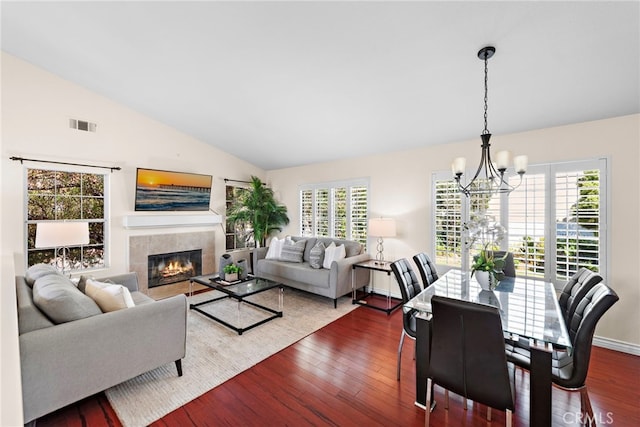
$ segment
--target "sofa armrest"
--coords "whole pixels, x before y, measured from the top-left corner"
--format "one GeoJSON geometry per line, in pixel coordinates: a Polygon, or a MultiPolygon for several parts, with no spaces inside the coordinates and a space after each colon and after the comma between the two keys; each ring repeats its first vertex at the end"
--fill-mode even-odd
{"type": "Polygon", "coordinates": [[[186,350],[187,300],[183,294],[166,299],[33,331],[20,335],[20,350],[24,414],[26,422],[120,383],[143,373],[184,357],[186,350]]]}
{"type": "Polygon", "coordinates": [[[253,267],[255,270],[258,261],[265,258],[268,251],[268,247],[261,247],[259,248],[255,248],[253,251],[253,267]]]}
{"type": "Polygon", "coordinates": [[[137,272],[130,272],[123,274],[102,278],[104,279],[97,279],[101,281],[109,280],[114,283],[122,285],[126,287],[132,292],[139,291],[137,272]]]}
{"type": "MultiPolygon", "coordinates": [[[[330,286],[337,288],[337,296],[344,295],[352,290],[352,266],[357,263],[365,261],[371,258],[369,254],[365,253],[345,258],[332,262],[330,270],[330,286]]],[[[355,286],[357,288],[364,286],[369,283],[369,270],[365,269],[359,269],[356,271],[355,286]]]]}

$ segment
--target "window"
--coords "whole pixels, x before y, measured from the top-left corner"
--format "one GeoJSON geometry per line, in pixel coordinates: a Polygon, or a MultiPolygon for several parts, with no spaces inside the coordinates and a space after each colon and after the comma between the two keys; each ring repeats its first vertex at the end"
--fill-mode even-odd
{"type": "Polygon", "coordinates": [[[26,217],[27,267],[39,263],[46,263],[62,267],[64,262],[64,271],[79,271],[98,268],[103,268],[107,266],[106,254],[107,216],[107,175],[103,174],[41,169],[26,169],[26,217]],[[65,248],[66,259],[58,248],[35,248],[36,231],[38,223],[81,220],[89,223],[89,244],[65,248]]]}
{"type": "MultiPolygon", "coordinates": [[[[251,248],[255,247],[252,223],[240,221],[227,221],[225,230],[226,240],[226,250],[229,251],[247,248],[251,248]]],[[[234,185],[226,185],[225,189],[226,199],[226,208],[229,209],[244,193],[248,191],[248,188],[234,185]]]]}
{"type": "Polygon", "coordinates": [[[366,248],[367,234],[368,200],[368,180],[351,181],[306,185],[300,187],[300,235],[309,237],[316,236],[324,236],[358,241],[366,248]]]}
{"type": "Polygon", "coordinates": [[[561,285],[582,266],[604,275],[604,264],[606,245],[606,192],[606,159],[552,164],[531,167],[520,186],[509,195],[481,196],[472,196],[469,200],[458,192],[449,173],[436,173],[433,180],[434,212],[435,257],[438,264],[467,268],[471,253],[479,248],[469,249],[460,244],[465,225],[472,213],[482,209],[507,229],[507,238],[501,244],[501,250],[507,250],[514,253],[517,274],[541,278],[561,285]]]}

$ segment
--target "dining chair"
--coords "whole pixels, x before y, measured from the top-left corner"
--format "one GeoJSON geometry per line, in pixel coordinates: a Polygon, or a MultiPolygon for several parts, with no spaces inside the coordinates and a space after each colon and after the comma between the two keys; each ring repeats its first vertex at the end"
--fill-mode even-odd
{"type": "Polygon", "coordinates": [[[505,258],[505,264],[502,271],[505,277],[516,277],[515,265],[514,256],[512,252],[500,251],[493,251],[493,256],[496,258],[505,258]]]}
{"type": "Polygon", "coordinates": [[[413,260],[417,267],[421,277],[423,285],[425,288],[429,286],[439,278],[439,276],[435,265],[430,258],[426,253],[422,252],[417,254],[413,256],[413,260]]]}
{"type": "Polygon", "coordinates": [[[582,267],[569,279],[563,288],[558,298],[559,304],[567,325],[569,320],[572,316],[579,302],[588,292],[593,286],[603,280],[602,276],[584,267],[582,267]]]}
{"type": "MultiPolygon", "coordinates": [[[[445,389],[445,409],[448,409],[448,392],[450,391],[462,396],[465,400],[470,399],[487,406],[487,420],[491,421],[491,407],[506,411],[506,425],[511,426],[515,403],[513,383],[513,370],[508,365],[505,350],[505,345],[499,309],[492,306],[438,296],[433,296],[431,300],[432,312],[432,326],[430,360],[427,384],[427,395],[426,402],[431,402],[432,384],[437,384],[445,389]]],[[[429,426],[430,412],[428,409],[425,413],[425,426],[429,426]]]]}
{"type": "MultiPolygon", "coordinates": [[[[593,337],[597,323],[607,310],[613,306],[619,299],[616,293],[601,281],[592,287],[578,303],[567,326],[572,346],[572,351],[556,350],[552,351],[552,369],[551,378],[553,383],[560,388],[572,391],[580,391],[581,401],[581,412],[586,420],[594,419],[587,388],[586,381],[590,360],[593,337]]],[[[520,347],[514,347],[506,344],[507,360],[520,367],[530,371],[530,356],[529,351],[520,347]]]]}
{"type": "MultiPolygon", "coordinates": [[[[403,258],[391,263],[391,268],[401,291],[403,303],[407,303],[411,299],[422,291],[421,285],[407,259],[403,258]]],[[[416,334],[416,321],[415,316],[419,313],[415,310],[411,310],[407,312],[403,312],[403,327],[399,344],[397,358],[397,380],[400,380],[401,359],[401,355],[405,336],[415,340],[416,334]]]]}

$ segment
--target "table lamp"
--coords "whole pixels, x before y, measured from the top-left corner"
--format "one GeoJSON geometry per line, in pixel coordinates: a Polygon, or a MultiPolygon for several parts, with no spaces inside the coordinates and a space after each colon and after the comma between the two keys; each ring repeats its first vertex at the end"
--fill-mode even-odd
{"type": "Polygon", "coordinates": [[[56,221],[52,222],[41,222],[37,224],[36,231],[35,248],[48,248],[55,247],[56,268],[58,268],[58,250],[62,248],[62,266],[61,270],[64,275],[65,267],[67,260],[67,246],[74,246],[89,244],[89,222],[69,221],[56,221]]]}
{"type": "Polygon", "coordinates": [[[383,245],[383,237],[396,237],[396,223],[394,219],[390,218],[374,218],[369,220],[368,229],[368,234],[373,237],[377,237],[377,245],[376,264],[384,264],[383,245]]]}

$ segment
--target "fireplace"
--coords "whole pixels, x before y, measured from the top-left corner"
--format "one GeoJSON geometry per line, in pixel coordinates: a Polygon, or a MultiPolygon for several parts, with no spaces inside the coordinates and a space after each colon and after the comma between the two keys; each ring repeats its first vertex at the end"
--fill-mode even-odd
{"type": "Polygon", "coordinates": [[[148,255],[148,287],[151,288],[188,280],[194,276],[198,276],[202,274],[202,249],[197,249],[178,252],[174,252],[161,254],[148,255]]]}

